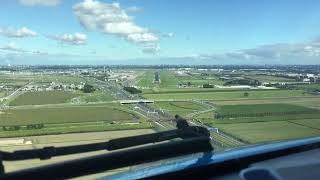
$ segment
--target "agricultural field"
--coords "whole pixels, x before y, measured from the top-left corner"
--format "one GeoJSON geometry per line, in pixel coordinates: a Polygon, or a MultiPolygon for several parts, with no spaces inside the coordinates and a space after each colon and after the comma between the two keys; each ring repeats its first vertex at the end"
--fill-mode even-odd
{"type": "Polygon", "coordinates": [[[248,104],[228,105],[218,106],[214,112],[208,112],[197,116],[196,118],[207,125],[219,128],[223,132],[237,139],[240,139],[245,142],[250,143],[255,143],[276,140],[280,140],[320,135],[320,123],[319,119],[320,115],[320,110],[307,107],[290,104],[248,104]]]}
{"type": "Polygon", "coordinates": [[[27,108],[2,110],[0,116],[1,121],[1,125],[22,125],[42,123],[46,124],[61,123],[76,123],[83,122],[102,121],[106,121],[110,122],[115,121],[124,121],[128,120],[139,119],[139,117],[132,113],[128,113],[127,111],[120,108],[118,104],[112,104],[108,105],[99,105],[83,106],[47,107],[27,108]]]}
{"type": "Polygon", "coordinates": [[[81,93],[74,92],[68,91],[43,91],[39,92],[27,92],[20,95],[11,101],[9,105],[12,106],[32,105],[52,104],[56,104],[69,102],[71,99],[77,97],[81,95],[81,93]]]}
{"type": "Polygon", "coordinates": [[[33,77],[32,76],[24,75],[16,75],[12,74],[10,75],[0,75],[0,85],[3,84],[1,85],[18,86],[22,86],[27,84],[32,81],[33,77]]]}
{"type": "Polygon", "coordinates": [[[244,123],[222,124],[221,123],[214,126],[225,132],[250,143],[257,143],[270,141],[277,140],[283,140],[299,138],[314,136],[320,136],[320,130],[303,126],[285,121],[274,121],[270,122],[264,122],[244,123]]]}
{"type": "Polygon", "coordinates": [[[247,91],[228,91],[220,92],[222,91],[214,92],[200,92],[194,93],[196,92],[186,93],[171,93],[149,94],[144,94],[143,96],[148,99],[153,100],[178,100],[176,101],[183,100],[193,100],[191,99],[200,100],[231,100],[240,99],[244,100],[249,99],[259,99],[276,98],[297,97],[308,96],[312,96],[308,94],[306,94],[300,90],[258,90],[254,91],[248,91],[248,96],[243,95],[245,94],[243,93],[247,91]]]}
{"type": "Polygon", "coordinates": [[[81,82],[85,82],[85,80],[78,76],[64,75],[39,75],[34,77],[34,81],[35,83],[46,84],[50,84],[52,82],[68,84],[80,84],[81,82]]]}
{"type": "Polygon", "coordinates": [[[0,91],[0,98],[5,97],[7,94],[8,93],[4,91],[0,91]]]}
{"type": "Polygon", "coordinates": [[[152,71],[147,71],[145,72],[139,77],[137,85],[140,87],[151,88],[154,86],[154,82],[153,84],[154,78],[154,72],[152,71]]]}
{"type": "Polygon", "coordinates": [[[169,71],[160,71],[160,79],[161,81],[159,86],[161,87],[159,88],[177,88],[178,84],[179,84],[179,80],[176,77],[174,73],[175,72],[169,71]]]}
{"type": "Polygon", "coordinates": [[[218,77],[214,76],[207,75],[195,74],[189,74],[191,75],[177,76],[176,76],[181,83],[186,84],[191,83],[191,85],[198,86],[203,86],[201,85],[206,84],[223,85],[224,83],[225,82],[221,80],[220,81],[218,77]]]}
{"type": "MultiPolygon", "coordinates": [[[[136,129],[134,130],[108,131],[98,132],[78,133],[74,133],[59,135],[48,135],[36,136],[20,138],[2,138],[1,141],[14,140],[18,140],[23,139],[28,140],[32,142],[32,144],[10,145],[0,146],[0,151],[13,151],[29,149],[37,148],[41,148],[49,146],[53,146],[57,147],[64,146],[77,145],[86,144],[90,143],[103,142],[116,138],[145,134],[151,133],[155,132],[151,129],[136,129]]],[[[23,161],[4,161],[6,172],[10,172],[20,170],[22,169],[35,167],[43,165],[48,165],[54,163],[61,162],[78,158],[82,158],[95,155],[102,154],[106,153],[106,151],[98,151],[96,152],[84,153],[57,157],[46,160],[35,159],[23,161]]]]}
{"type": "Polygon", "coordinates": [[[184,116],[191,113],[202,110],[206,109],[205,108],[204,106],[194,102],[181,101],[167,102],[163,101],[165,102],[155,102],[155,106],[164,111],[168,112],[173,115],[177,115],[184,116]]]}
{"type": "Polygon", "coordinates": [[[79,98],[79,101],[82,102],[90,103],[93,102],[100,102],[111,101],[115,99],[112,96],[110,92],[104,92],[98,91],[100,92],[95,92],[86,94],[82,94],[79,98]]]}
{"type": "Polygon", "coordinates": [[[152,128],[152,125],[140,116],[121,107],[117,104],[111,104],[109,105],[103,105],[77,106],[53,107],[10,109],[1,111],[0,116],[2,128],[0,131],[0,137],[17,136],[31,135],[52,134],[79,132],[88,132],[112,130],[135,129],[141,129],[152,128]],[[36,124],[36,128],[29,127],[36,124]],[[18,129],[14,128],[18,125],[18,129]]]}
{"type": "Polygon", "coordinates": [[[255,74],[250,76],[246,76],[244,77],[251,78],[252,78],[257,80],[261,82],[273,83],[280,82],[294,82],[295,80],[296,79],[292,79],[283,77],[270,76],[266,75],[257,75],[255,74]]]}

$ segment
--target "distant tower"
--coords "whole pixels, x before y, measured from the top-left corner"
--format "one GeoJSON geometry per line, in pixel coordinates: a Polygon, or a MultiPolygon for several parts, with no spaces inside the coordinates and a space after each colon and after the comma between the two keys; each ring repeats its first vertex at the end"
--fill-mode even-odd
{"type": "Polygon", "coordinates": [[[104,67],[104,73],[106,73],[105,66],[104,67]]]}

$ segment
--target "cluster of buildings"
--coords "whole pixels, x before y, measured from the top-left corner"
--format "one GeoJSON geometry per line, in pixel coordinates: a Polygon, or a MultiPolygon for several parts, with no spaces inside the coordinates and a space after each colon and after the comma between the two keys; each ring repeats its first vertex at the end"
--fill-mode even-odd
{"type": "Polygon", "coordinates": [[[82,83],[75,85],[77,84],[65,84],[53,82],[52,82],[48,85],[27,85],[20,90],[23,91],[52,91],[56,90],[71,91],[80,90],[84,88],[85,83],[81,82],[82,83]]]}

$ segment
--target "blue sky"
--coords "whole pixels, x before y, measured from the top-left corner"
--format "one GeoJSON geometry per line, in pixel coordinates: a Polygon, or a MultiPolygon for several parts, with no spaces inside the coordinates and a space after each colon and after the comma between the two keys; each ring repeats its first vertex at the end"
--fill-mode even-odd
{"type": "Polygon", "coordinates": [[[0,6],[0,64],[104,64],[121,62],[147,64],[151,61],[160,64],[165,63],[222,64],[319,64],[320,50],[320,1],[308,0],[267,0],[263,1],[251,0],[203,0],[199,1],[191,0],[163,0],[159,1],[145,0],[120,0],[116,1],[102,0],[2,0],[0,6]]]}

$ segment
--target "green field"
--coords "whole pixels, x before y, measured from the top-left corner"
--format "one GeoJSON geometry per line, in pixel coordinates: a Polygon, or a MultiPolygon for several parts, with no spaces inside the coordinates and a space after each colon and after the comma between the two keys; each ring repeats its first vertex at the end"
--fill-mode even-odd
{"type": "Polygon", "coordinates": [[[84,94],[78,98],[82,102],[88,102],[86,103],[95,102],[101,102],[110,101],[114,100],[114,99],[111,94],[112,93],[106,92],[94,92],[92,93],[84,94]]]}
{"type": "Polygon", "coordinates": [[[2,91],[0,91],[0,98],[3,97],[4,97],[8,94],[6,92],[2,91]]]}
{"type": "Polygon", "coordinates": [[[170,71],[160,71],[160,80],[161,80],[160,84],[160,88],[176,88],[178,86],[179,82],[179,81],[174,74],[174,72],[170,71]]]}
{"type": "Polygon", "coordinates": [[[174,72],[172,71],[168,71],[162,70],[164,71],[159,71],[160,77],[160,83],[154,83],[154,79],[155,75],[153,74],[157,71],[146,71],[139,79],[138,86],[151,89],[154,88],[177,88],[179,81],[174,74],[174,72]]]}
{"type": "Polygon", "coordinates": [[[257,91],[248,91],[249,95],[248,97],[245,97],[244,94],[245,91],[235,91],[213,92],[201,92],[193,93],[195,92],[189,93],[172,93],[150,94],[144,94],[143,96],[148,99],[153,100],[193,100],[191,99],[200,100],[225,100],[244,99],[242,100],[251,99],[276,98],[295,97],[308,96],[302,92],[304,91],[298,90],[259,90],[257,91]]]}
{"type": "Polygon", "coordinates": [[[106,105],[102,106],[95,105],[89,106],[74,106],[58,107],[38,108],[16,109],[12,109],[6,110],[1,112],[0,117],[1,121],[1,125],[21,125],[41,123],[47,124],[50,123],[68,123],[100,121],[106,121],[110,122],[115,121],[120,121],[136,119],[134,115],[116,107],[119,106],[116,104],[111,105],[107,106],[106,105]]]}
{"type": "Polygon", "coordinates": [[[34,77],[34,81],[35,83],[48,84],[52,82],[58,83],[73,84],[79,84],[84,81],[81,77],[77,76],[65,75],[58,75],[52,74],[54,75],[39,75],[34,77]]]}
{"type": "Polygon", "coordinates": [[[320,136],[320,130],[306,127],[285,121],[273,121],[271,122],[266,122],[244,123],[224,124],[220,124],[214,125],[221,130],[234,136],[250,143],[256,143],[277,140],[283,140],[290,139],[307,137],[312,136],[320,136]]]}
{"type": "Polygon", "coordinates": [[[295,80],[296,79],[292,79],[283,77],[270,76],[266,75],[258,75],[255,74],[250,76],[245,76],[248,78],[252,78],[257,80],[261,82],[268,82],[272,83],[279,82],[294,82],[295,80]]]}
{"type": "Polygon", "coordinates": [[[19,130],[12,131],[3,129],[3,127],[0,130],[0,137],[6,137],[34,135],[55,134],[77,132],[88,132],[112,130],[139,129],[152,128],[152,124],[148,122],[140,116],[121,107],[117,104],[110,104],[108,105],[104,105],[74,106],[33,108],[11,109],[0,111],[1,126],[10,127],[19,126],[19,130]],[[39,129],[28,129],[27,126],[33,124],[43,124],[44,127],[39,129]]]}
{"type": "Polygon", "coordinates": [[[197,116],[196,118],[207,125],[219,128],[223,132],[237,139],[240,139],[245,142],[252,143],[263,142],[275,140],[281,140],[320,135],[320,110],[310,108],[291,104],[278,104],[250,104],[228,105],[218,106],[215,111],[204,113],[197,116]]]}
{"type": "Polygon", "coordinates": [[[316,111],[320,112],[320,111],[300,106],[287,104],[254,104],[252,105],[227,105],[219,107],[217,110],[220,114],[225,115],[235,115],[239,114],[250,115],[254,114],[253,115],[266,112],[278,114],[277,113],[287,112],[290,113],[298,112],[301,113],[309,113],[316,112],[316,111]]]}
{"type": "Polygon", "coordinates": [[[155,102],[155,106],[159,108],[172,114],[172,115],[176,115],[184,116],[191,113],[201,110],[205,109],[205,107],[199,104],[194,102],[180,101],[175,101],[173,102],[155,102]]]}
{"type": "Polygon", "coordinates": [[[10,106],[32,105],[52,104],[66,103],[67,102],[73,98],[81,95],[81,93],[77,93],[68,91],[42,91],[40,92],[27,92],[17,97],[13,100],[10,102],[10,106]]]}
{"type": "Polygon", "coordinates": [[[246,123],[251,122],[272,121],[280,121],[300,119],[312,119],[316,118],[320,116],[320,110],[318,110],[301,106],[286,104],[255,104],[251,105],[227,105],[218,107],[215,113],[214,120],[212,120],[212,124],[233,123],[246,123]]]}
{"type": "Polygon", "coordinates": [[[13,86],[22,86],[30,82],[33,78],[31,76],[23,75],[16,75],[12,74],[10,75],[0,75],[0,84],[8,85],[13,86]]]}
{"type": "Polygon", "coordinates": [[[143,73],[139,78],[138,84],[137,85],[141,87],[143,87],[152,88],[154,85],[153,81],[154,79],[154,72],[152,71],[147,71],[143,73]]]}
{"type": "Polygon", "coordinates": [[[181,83],[186,84],[189,82],[192,84],[190,85],[199,86],[203,86],[201,85],[205,84],[223,85],[225,81],[219,80],[219,78],[218,77],[206,75],[194,74],[191,75],[185,76],[177,76],[178,79],[181,83]]]}

